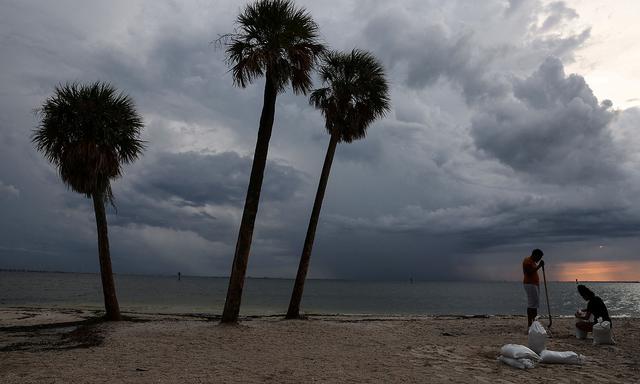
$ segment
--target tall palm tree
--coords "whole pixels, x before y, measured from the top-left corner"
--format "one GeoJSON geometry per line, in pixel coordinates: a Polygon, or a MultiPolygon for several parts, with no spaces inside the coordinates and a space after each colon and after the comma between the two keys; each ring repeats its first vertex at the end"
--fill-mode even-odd
{"type": "Polygon", "coordinates": [[[236,323],[238,319],[247,265],[268,151],[268,147],[274,120],[276,96],[290,84],[296,94],[306,94],[312,85],[311,72],[320,54],[324,49],[318,38],[318,27],[306,10],[297,7],[289,0],[259,0],[246,6],[236,21],[238,31],[228,36],[227,59],[236,85],[243,88],[259,77],[265,76],[264,97],[251,173],[229,283],[222,319],[222,323],[236,323]]]}
{"type": "Polygon", "coordinates": [[[140,156],[145,145],[139,138],[143,123],[130,97],[118,92],[114,87],[107,83],[97,82],[87,85],[69,84],[57,86],[53,95],[46,100],[39,111],[41,116],[41,123],[35,131],[32,139],[38,151],[42,152],[46,158],[56,166],[64,183],[74,191],[92,198],[97,226],[99,259],[106,313],[104,318],[115,321],[121,319],[112,272],[105,209],[105,202],[114,202],[110,181],[122,175],[122,164],[131,163],[140,156]]]}
{"type": "Polygon", "coordinates": [[[337,144],[342,141],[348,143],[365,137],[368,126],[375,120],[384,116],[390,110],[390,101],[388,93],[388,87],[383,68],[372,54],[360,50],[354,50],[349,53],[333,52],[326,54],[320,69],[320,77],[325,87],[314,90],[310,97],[310,104],[320,110],[325,119],[325,127],[330,135],[330,139],[307,231],[297,274],[286,318],[290,319],[299,318],[300,306],[318,221],[328,179],[337,144]]]}

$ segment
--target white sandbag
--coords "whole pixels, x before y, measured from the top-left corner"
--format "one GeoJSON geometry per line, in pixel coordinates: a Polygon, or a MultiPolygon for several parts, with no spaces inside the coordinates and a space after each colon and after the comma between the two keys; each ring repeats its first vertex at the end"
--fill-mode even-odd
{"type": "Polygon", "coordinates": [[[520,359],[525,358],[530,359],[534,361],[540,361],[540,356],[529,348],[523,345],[511,344],[507,344],[501,347],[501,353],[502,356],[514,359],[520,359]]]}
{"type": "Polygon", "coordinates": [[[558,351],[543,350],[540,354],[541,360],[539,362],[549,364],[582,364],[584,356],[578,354],[572,351],[566,351],[562,352],[558,351]]]}
{"type": "Polygon", "coordinates": [[[534,321],[529,329],[528,334],[528,345],[531,350],[538,354],[545,349],[546,340],[548,335],[545,329],[539,321],[534,321]]]}
{"type": "Polygon", "coordinates": [[[585,323],[589,323],[593,322],[593,315],[592,313],[588,319],[583,319],[585,313],[579,309],[578,314],[579,317],[576,317],[575,320],[576,325],[575,330],[576,338],[579,339],[586,339],[587,337],[588,332],[585,331],[577,327],[577,324],[587,322],[585,323]]]}
{"type": "Polygon", "coordinates": [[[581,329],[576,326],[575,329],[576,338],[579,339],[586,339],[588,333],[582,329],[581,329]]]}
{"type": "Polygon", "coordinates": [[[535,367],[535,365],[533,361],[529,359],[525,358],[519,359],[515,359],[503,356],[499,356],[497,361],[500,361],[505,364],[515,368],[522,369],[530,369],[535,367]]]}
{"type": "Polygon", "coordinates": [[[613,339],[611,329],[611,325],[609,321],[604,321],[593,325],[593,345],[613,345],[616,343],[613,339]]]}

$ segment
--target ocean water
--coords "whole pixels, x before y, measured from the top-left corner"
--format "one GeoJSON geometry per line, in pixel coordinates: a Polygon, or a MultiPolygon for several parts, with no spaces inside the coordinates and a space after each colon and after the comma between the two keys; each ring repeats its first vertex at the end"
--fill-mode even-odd
{"type": "MultiPolygon", "coordinates": [[[[462,315],[524,314],[526,302],[522,284],[515,282],[386,282],[374,282],[335,280],[307,280],[302,306],[303,312],[319,314],[433,315],[457,314],[462,315]]],[[[222,314],[227,285],[227,278],[183,276],[179,282],[175,276],[116,275],[116,286],[121,309],[130,312],[222,314]]],[[[0,272],[0,307],[31,306],[99,309],[103,307],[100,277],[96,274],[20,272],[0,272]]],[[[294,281],[285,279],[262,279],[248,278],[245,285],[241,315],[271,315],[285,313],[294,281]]],[[[640,317],[640,283],[589,283],[590,287],[604,300],[612,316],[640,317]]],[[[577,293],[575,283],[553,282],[548,284],[552,315],[569,316],[578,308],[585,308],[585,302],[577,293]]],[[[541,289],[541,314],[547,313],[543,289],[541,289]]]]}

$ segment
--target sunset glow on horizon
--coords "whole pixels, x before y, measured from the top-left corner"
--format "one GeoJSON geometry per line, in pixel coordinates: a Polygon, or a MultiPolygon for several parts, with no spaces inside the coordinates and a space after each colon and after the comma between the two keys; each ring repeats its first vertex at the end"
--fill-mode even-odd
{"type": "Polygon", "coordinates": [[[597,281],[640,281],[640,261],[587,261],[583,262],[565,262],[554,265],[554,269],[552,274],[554,280],[563,281],[597,281]]]}

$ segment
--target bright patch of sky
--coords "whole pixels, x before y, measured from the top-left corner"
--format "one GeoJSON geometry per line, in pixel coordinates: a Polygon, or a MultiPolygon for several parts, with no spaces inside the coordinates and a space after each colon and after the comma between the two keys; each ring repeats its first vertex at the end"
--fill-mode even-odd
{"type": "Polygon", "coordinates": [[[613,101],[615,108],[626,108],[640,105],[640,1],[634,0],[566,0],[567,5],[575,10],[579,16],[578,24],[591,27],[591,35],[584,45],[576,51],[576,61],[567,65],[568,71],[583,75],[598,98],[602,99],[607,98],[613,101]]]}

